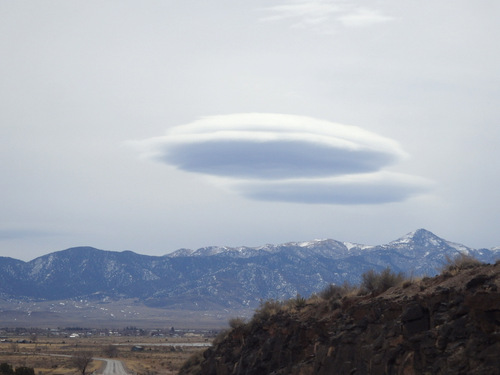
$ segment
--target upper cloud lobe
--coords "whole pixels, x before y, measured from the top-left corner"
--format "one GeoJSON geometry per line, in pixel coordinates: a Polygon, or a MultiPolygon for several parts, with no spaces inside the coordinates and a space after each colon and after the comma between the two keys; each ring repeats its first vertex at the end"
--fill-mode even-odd
{"type": "Polygon", "coordinates": [[[403,176],[397,177],[379,174],[383,169],[401,160],[406,156],[397,142],[354,126],[349,126],[308,117],[279,114],[246,113],[206,117],[191,123],[171,128],[166,135],[138,142],[142,151],[150,157],[185,171],[226,178],[230,187],[248,197],[256,199],[311,203],[351,204],[356,203],[382,203],[402,200],[422,190],[422,182],[403,176]]]}

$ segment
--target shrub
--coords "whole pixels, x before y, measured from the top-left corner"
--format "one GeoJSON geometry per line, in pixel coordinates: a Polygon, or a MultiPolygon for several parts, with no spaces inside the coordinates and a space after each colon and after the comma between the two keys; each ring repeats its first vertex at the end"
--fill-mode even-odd
{"type": "Polygon", "coordinates": [[[199,352],[194,354],[187,359],[182,366],[179,371],[179,375],[198,375],[202,373],[201,363],[202,363],[204,359],[203,352],[199,352]]]}
{"type": "Polygon", "coordinates": [[[118,349],[115,345],[109,344],[111,345],[107,345],[103,350],[103,354],[104,353],[106,357],[111,358],[117,357],[118,355],[118,349]]]}
{"type": "Polygon", "coordinates": [[[380,294],[392,287],[401,284],[405,279],[403,273],[395,273],[388,267],[379,273],[373,270],[369,270],[362,274],[362,278],[361,289],[363,293],[370,293],[374,295],[380,294]]]}
{"type": "Polygon", "coordinates": [[[333,284],[329,285],[319,293],[320,298],[327,300],[337,300],[349,294],[356,289],[355,287],[350,285],[348,282],[344,282],[341,286],[333,284]]]}
{"type": "Polygon", "coordinates": [[[319,293],[319,297],[327,302],[328,309],[332,311],[340,307],[344,304],[340,301],[346,296],[351,295],[358,289],[347,282],[344,282],[344,284],[340,285],[331,284],[329,285],[319,293]]]}
{"type": "Polygon", "coordinates": [[[415,282],[412,280],[405,280],[402,285],[403,288],[407,288],[413,284],[415,282]]]}
{"type": "Polygon", "coordinates": [[[328,286],[321,291],[320,290],[319,297],[324,300],[339,299],[342,295],[342,291],[340,286],[333,284],[329,284],[328,286]]]}
{"type": "Polygon", "coordinates": [[[246,323],[245,319],[241,317],[237,317],[229,319],[229,325],[232,329],[236,329],[240,327],[243,327],[246,323]]]}
{"type": "Polygon", "coordinates": [[[374,293],[377,288],[377,283],[378,275],[376,271],[372,269],[370,269],[362,274],[362,280],[361,287],[363,292],[368,293],[374,293]]]}
{"type": "Polygon", "coordinates": [[[307,305],[307,300],[299,294],[296,294],[298,295],[294,298],[290,299],[286,302],[286,305],[292,308],[299,310],[303,308],[307,305]]]}
{"type": "Polygon", "coordinates": [[[0,366],[0,374],[5,375],[10,375],[14,374],[13,366],[7,363],[1,363],[0,366]]]}
{"type": "Polygon", "coordinates": [[[230,330],[226,329],[224,330],[222,330],[217,334],[212,343],[213,345],[217,345],[224,341],[227,337],[230,330]]]}
{"type": "Polygon", "coordinates": [[[280,301],[272,299],[266,301],[261,303],[259,307],[256,311],[254,315],[254,319],[258,319],[265,320],[281,311],[283,307],[283,303],[280,301]]]}
{"type": "Polygon", "coordinates": [[[453,258],[447,255],[445,263],[441,269],[441,273],[446,274],[444,273],[449,273],[453,275],[457,274],[459,271],[467,269],[476,267],[482,264],[479,260],[469,255],[463,253],[459,253],[458,255],[453,258]]]}
{"type": "Polygon", "coordinates": [[[15,371],[15,375],[35,375],[34,370],[35,369],[31,367],[19,366],[21,367],[16,367],[15,371]]]}

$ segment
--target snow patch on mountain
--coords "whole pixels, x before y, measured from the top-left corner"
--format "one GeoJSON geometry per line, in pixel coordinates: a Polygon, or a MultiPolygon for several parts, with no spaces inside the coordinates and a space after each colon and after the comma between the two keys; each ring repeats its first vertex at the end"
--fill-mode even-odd
{"type": "Polygon", "coordinates": [[[467,255],[469,255],[471,251],[472,250],[468,247],[461,244],[456,243],[448,241],[446,241],[447,245],[455,249],[461,253],[467,255]]]}
{"type": "Polygon", "coordinates": [[[316,293],[329,284],[341,284],[346,281],[357,285],[361,280],[361,275],[370,268],[379,271],[389,266],[393,271],[420,276],[437,274],[447,260],[464,252],[484,262],[493,263],[500,257],[500,247],[476,250],[463,245],[445,240],[421,228],[387,244],[374,246],[326,239],[292,242],[275,245],[268,244],[257,247],[208,246],[197,250],[180,249],[170,254],[160,257],[142,255],[131,252],[112,252],[85,247],[68,249],[46,255],[29,262],[18,261],[8,258],[0,258],[0,295],[51,300],[90,296],[100,292],[111,298],[138,298],[153,307],[161,307],[190,309],[195,301],[199,309],[213,309],[258,306],[260,300],[293,298],[298,294],[306,296],[316,293]]]}
{"type": "Polygon", "coordinates": [[[365,245],[356,243],[348,242],[343,242],[343,243],[350,252],[353,249],[366,250],[370,249],[374,247],[373,245],[365,245]]]}

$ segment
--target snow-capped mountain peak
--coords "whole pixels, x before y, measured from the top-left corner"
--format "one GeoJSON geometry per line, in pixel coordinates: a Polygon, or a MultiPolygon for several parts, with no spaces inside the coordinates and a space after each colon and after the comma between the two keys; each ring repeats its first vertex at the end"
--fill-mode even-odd
{"type": "Polygon", "coordinates": [[[425,246],[428,245],[438,246],[442,244],[446,241],[427,230],[423,229],[419,229],[409,233],[401,237],[396,240],[390,242],[391,245],[402,244],[406,244],[413,243],[425,246]]]}
{"type": "Polygon", "coordinates": [[[370,269],[380,270],[389,267],[394,271],[419,276],[436,274],[438,269],[446,263],[446,259],[455,257],[460,253],[467,253],[483,262],[494,263],[500,255],[498,251],[483,249],[478,250],[445,240],[424,229],[419,229],[385,245],[370,246],[330,239],[295,242],[257,247],[244,247],[211,246],[196,250],[182,249],[162,257],[142,255],[128,251],[120,252],[105,251],[86,247],[74,248],[49,254],[28,262],[19,261],[8,258],[0,258],[0,295],[51,300],[92,296],[97,293],[114,298],[139,298],[154,306],[164,306],[188,308],[194,299],[199,306],[227,308],[257,306],[261,299],[282,299],[294,297],[298,293],[305,296],[320,290],[330,283],[341,284],[346,281],[355,284],[360,282],[362,273],[370,269]]]}

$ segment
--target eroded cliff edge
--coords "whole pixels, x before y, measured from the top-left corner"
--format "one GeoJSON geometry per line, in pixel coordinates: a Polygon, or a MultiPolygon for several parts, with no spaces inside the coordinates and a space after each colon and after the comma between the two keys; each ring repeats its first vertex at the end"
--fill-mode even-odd
{"type": "Polygon", "coordinates": [[[199,357],[193,358],[185,365],[179,374],[243,374],[247,375],[278,374],[320,374],[500,374],[500,261],[493,265],[475,265],[471,267],[416,281],[408,281],[377,296],[349,293],[339,298],[298,300],[281,305],[270,303],[261,307],[249,322],[233,321],[232,327],[199,357]]]}

